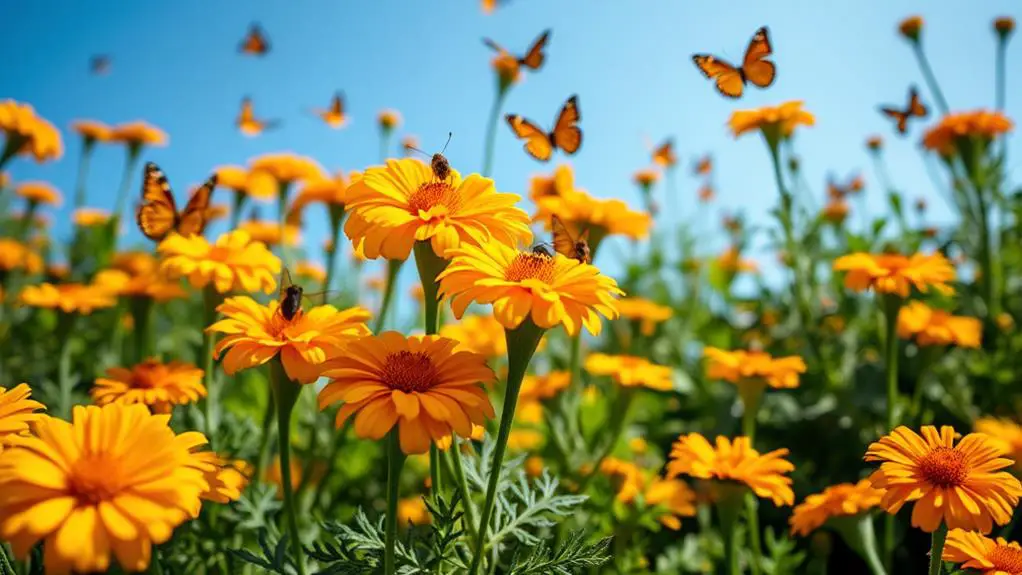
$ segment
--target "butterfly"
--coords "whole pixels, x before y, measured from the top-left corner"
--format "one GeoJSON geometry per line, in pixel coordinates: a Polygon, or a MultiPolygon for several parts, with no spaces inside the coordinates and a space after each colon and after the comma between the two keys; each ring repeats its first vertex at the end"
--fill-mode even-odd
{"type": "Polygon", "coordinates": [[[576,95],[572,95],[563,106],[556,120],[554,128],[550,133],[546,133],[531,121],[519,115],[509,113],[505,118],[509,125],[519,139],[526,139],[525,150],[536,159],[544,162],[550,159],[555,148],[559,148],[569,155],[577,153],[582,141],[582,131],[577,125],[581,118],[576,95]]]}
{"type": "Polygon", "coordinates": [[[761,88],[769,87],[773,83],[776,73],[775,63],[765,59],[773,54],[769,38],[768,28],[764,26],[756,31],[745,53],[742,66],[737,68],[733,65],[712,55],[706,54],[696,54],[692,56],[694,62],[707,78],[715,79],[717,90],[726,97],[737,98],[742,96],[745,84],[750,82],[761,88]]]}
{"type": "Polygon", "coordinates": [[[110,72],[111,64],[111,58],[106,55],[95,55],[90,60],[90,72],[94,75],[105,75],[110,72]]]}
{"type": "Polygon", "coordinates": [[[712,172],[713,166],[712,158],[708,153],[695,161],[692,169],[694,175],[707,175],[712,172]]]}
{"type": "Polygon", "coordinates": [[[667,138],[662,144],[653,150],[652,155],[652,161],[656,164],[666,168],[673,167],[677,162],[677,157],[674,151],[673,146],[674,142],[673,138],[667,138]]]}
{"type": "MultiPolygon", "coordinates": [[[[524,66],[532,70],[539,70],[545,60],[545,56],[544,49],[549,39],[551,30],[547,29],[533,42],[525,56],[515,58],[519,65],[524,66]]],[[[492,40],[484,37],[483,42],[489,47],[499,53],[510,53],[492,40]]]]}
{"type": "Polygon", "coordinates": [[[864,188],[864,183],[862,177],[856,174],[848,179],[845,183],[839,184],[832,175],[828,175],[827,186],[828,196],[833,199],[838,200],[843,198],[851,194],[859,192],[864,188]]]}
{"type": "Polygon", "coordinates": [[[911,117],[917,117],[922,118],[928,116],[928,108],[921,102],[916,89],[913,85],[909,90],[909,94],[908,103],[906,109],[902,110],[892,107],[884,106],[880,107],[880,111],[886,116],[895,120],[897,130],[901,135],[907,134],[908,122],[911,117]]]}
{"type": "Polygon", "coordinates": [[[139,228],[146,237],[155,241],[161,240],[173,231],[185,236],[202,234],[209,218],[210,199],[218,178],[215,173],[192,195],[182,212],[178,212],[171,188],[162,170],[155,163],[149,162],[144,167],[142,194],[142,202],[137,210],[136,217],[139,228]]]}
{"type": "Polygon", "coordinates": [[[257,119],[254,114],[254,110],[252,102],[249,97],[243,97],[241,104],[241,109],[236,120],[236,125],[242,134],[251,137],[261,134],[263,131],[273,129],[279,126],[279,120],[267,120],[257,119]]]}
{"type": "Polygon", "coordinates": [[[270,49],[270,44],[263,30],[257,23],[252,23],[248,32],[239,46],[239,52],[249,55],[262,56],[268,53],[270,49]]]}
{"type": "Polygon", "coordinates": [[[335,129],[343,127],[347,123],[347,118],[345,113],[344,96],[343,92],[337,92],[333,97],[329,108],[325,109],[314,109],[313,112],[319,116],[328,126],[335,129]]]}
{"type": "MultiPolygon", "coordinates": [[[[571,233],[568,228],[560,218],[552,215],[551,224],[553,235],[553,247],[555,252],[569,258],[574,259],[580,263],[591,263],[591,250],[588,243],[589,229],[584,230],[576,239],[571,233]]],[[[545,244],[538,244],[532,248],[534,254],[553,257],[545,244]]]]}
{"type": "Polygon", "coordinates": [[[449,132],[448,140],[441,152],[430,155],[414,146],[407,146],[408,149],[412,150],[424,155],[430,156],[430,164],[432,172],[438,181],[446,181],[451,173],[451,169],[448,159],[443,155],[451,139],[453,134],[449,132]]]}
{"type": "Polygon", "coordinates": [[[482,0],[481,3],[482,10],[484,14],[490,14],[498,7],[506,4],[509,0],[482,0]]]}

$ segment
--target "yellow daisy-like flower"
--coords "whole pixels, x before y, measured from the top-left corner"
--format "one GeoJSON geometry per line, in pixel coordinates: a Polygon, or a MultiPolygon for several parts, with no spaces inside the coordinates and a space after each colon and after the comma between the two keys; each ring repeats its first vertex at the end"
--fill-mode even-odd
{"type": "Polygon", "coordinates": [[[592,335],[598,335],[602,327],[600,314],[610,319],[617,317],[615,296],[623,294],[613,279],[602,275],[596,267],[556,254],[552,257],[530,251],[521,251],[499,243],[490,243],[482,247],[468,246],[452,250],[452,261],[438,277],[441,298],[450,298],[455,317],[461,318],[470,303],[492,304],[495,318],[507,329],[515,329],[528,317],[540,328],[550,328],[562,323],[570,335],[578,334],[583,325],[592,335]]]}
{"type": "Polygon", "coordinates": [[[127,272],[115,269],[98,271],[94,279],[94,286],[112,295],[131,297],[149,298],[155,301],[162,302],[186,297],[187,293],[177,281],[172,282],[156,272],[150,272],[133,275],[127,272]]]}
{"type": "Polygon", "coordinates": [[[952,344],[967,348],[978,348],[981,342],[982,324],[978,319],[964,316],[954,316],[944,311],[931,308],[922,302],[912,301],[900,309],[897,324],[897,334],[901,339],[914,339],[919,346],[939,346],[952,344]]]}
{"type": "Polygon", "coordinates": [[[109,221],[111,217],[111,213],[103,209],[84,207],[75,210],[72,215],[72,219],[75,224],[80,227],[89,227],[106,225],[109,221]]]}
{"type": "Polygon", "coordinates": [[[1000,445],[1001,450],[1016,462],[1014,468],[1017,472],[1022,472],[1022,425],[1014,421],[989,417],[978,418],[974,423],[974,431],[985,434],[1000,445]]]}
{"type": "Polygon", "coordinates": [[[204,479],[208,487],[200,495],[201,499],[223,504],[237,501],[248,484],[250,476],[252,472],[251,467],[247,462],[239,460],[230,461],[211,451],[193,451],[192,456],[196,467],[202,470],[204,479]]]}
{"type": "Polygon", "coordinates": [[[431,516],[422,497],[417,497],[401,498],[397,504],[397,513],[400,526],[421,525],[427,525],[431,523],[431,516]]]}
{"type": "Polygon", "coordinates": [[[440,335],[458,341],[460,350],[470,351],[491,358],[505,357],[507,350],[506,338],[503,325],[491,315],[471,315],[463,317],[459,323],[447,323],[440,328],[440,335]]]}
{"type": "Polygon", "coordinates": [[[117,125],[111,128],[110,141],[123,143],[131,147],[140,147],[145,145],[154,146],[164,146],[168,144],[169,139],[166,133],[158,127],[149,124],[143,121],[135,121],[117,125]]]}
{"type": "Polygon", "coordinates": [[[656,325],[666,321],[673,316],[673,309],[642,298],[623,298],[618,301],[618,309],[620,317],[639,322],[641,335],[648,336],[653,335],[656,325]]]}
{"type": "Polygon", "coordinates": [[[923,18],[917,15],[913,15],[902,20],[899,24],[898,29],[900,34],[907,39],[914,41],[918,41],[924,22],[923,18]]]}
{"type": "Polygon", "coordinates": [[[683,474],[696,478],[738,482],[747,486],[759,497],[771,499],[776,506],[793,505],[794,494],[791,488],[792,479],[784,474],[794,471],[794,465],[783,458],[789,453],[788,449],[778,449],[762,455],[752,447],[748,437],[736,437],[733,442],[722,436],[716,437],[716,446],[712,445],[700,433],[681,435],[673,445],[667,469],[667,478],[673,478],[683,474]]]}
{"type": "Polygon", "coordinates": [[[251,172],[264,172],[272,176],[279,184],[284,185],[300,181],[318,180],[325,177],[325,171],[313,158],[285,152],[266,154],[253,159],[249,163],[251,172]]]}
{"type": "Polygon", "coordinates": [[[241,370],[264,364],[278,355],[289,378],[299,383],[312,383],[318,378],[326,360],[341,355],[348,343],[356,338],[370,333],[364,322],[371,317],[368,311],[358,307],[340,310],[330,305],[316,306],[309,310],[300,309],[289,321],[279,310],[279,302],[274,300],[263,306],[248,296],[229,297],[216,309],[223,315],[223,319],[206,328],[206,332],[219,332],[227,335],[214,347],[214,357],[218,359],[227,350],[223,363],[224,371],[229,375],[241,370]]]}
{"type": "Polygon", "coordinates": [[[959,143],[966,143],[974,139],[986,144],[998,136],[1009,133],[1013,128],[1013,122],[1001,112],[997,111],[976,110],[976,111],[947,114],[941,118],[939,122],[924,133],[923,140],[924,147],[946,156],[951,154],[959,143]]]}
{"type": "Polygon", "coordinates": [[[763,132],[767,137],[777,139],[790,137],[799,125],[813,126],[816,118],[809,112],[803,109],[803,101],[790,101],[777,106],[770,106],[749,110],[740,110],[733,112],[729,120],[729,125],[733,134],[736,138],[745,133],[758,130],[763,132]]]}
{"type": "Polygon", "coordinates": [[[202,381],[204,372],[191,364],[175,361],[165,364],[155,359],[148,359],[128,369],[120,367],[109,368],[106,372],[106,377],[97,378],[91,392],[92,397],[96,404],[103,405],[111,403],[132,404],[136,403],[146,405],[154,413],[170,413],[174,406],[196,402],[207,393],[202,381]]]}
{"type": "Polygon", "coordinates": [[[301,240],[300,229],[298,226],[290,223],[285,223],[282,235],[280,223],[276,221],[260,220],[248,220],[240,223],[238,230],[247,233],[253,242],[260,242],[269,245],[276,245],[280,244],[282,238],[288,246],[294,246],[299,244],[301,240]]]}
{"type": "Polygon", "coordinates": [[[807,367],[803,359],[797,356],[774,358],[765,352],[738,350],[729,351],[707,346],[702,353],[707,360],[707,378],[724,380],[738,385],[752,381],[762,382],[773,388],[796,388],[799,384],[799,375],[806,372],[807,367]]]}
{"type": "Polygon", "coordinates": [[[102,309],[116,306],[116,300],[106,291],[102,287],[80,284],[57,284],[43,283],[38,285],[25,287],[20,294],[20,301],[26,305],[42,308],[56,308],[68,313],[78,313],[86,315],[97,309],[102,309]]]}
{"type": "Polygon", "coordinates": [[[986,537],[981,534],[961,529],[952,529],[947,536],[941,559],[946,562],[957,563],[960,567],[982,575],[1017,575],[1022,573],[1022,549],[1018,542],[1010,542],[1000,537],[993,539],[986,537]]]}
{"type": "Polygon", "coordinates": [[[649,187],[656,183],[660,179],[660,174],[657,170],[649,168],[645,168],[636,171],[633,176],[634,182],[641,187],[649,187]]]}
{"type": "Polygon", "coordinates": [[[932,288],[943,294],[953,294],[955,290],[947,283],[955,279],[955,271],[950,262],[940,253],[927,254],[917,253],[909,257],[898,254],[872,254],[859,252],[837,258],[833,265],[833,270],[847,272],[844,283],[847,288],[859,292],[871,289],[882,294],[895,294],[903,298],[908,297],[911,286],[924,293],[932,288]]]}
{"type": "Polygon", "coordinates": [[[13,239],[7,238],[0,238],[0,274],[16,270],[22,270],[29,274],[34,274],[40,272],[43,267],[43,260],[37,253],[24,244],[13,239]]]}
{"type": "Polygon", "coordinates": [[[77,133],[88,143],[110,141],[112,137],[112,128],[102,122],[91,120],[77,120],[71,123],[72,130],[77,133]]]}
{"type": "Polygon", "coordinates": [[[16,188],[15,193],[31,204],[40,204],[60,207],[63,202],[63,198],[60,192],[49,183],[38,181],[31,181],[19,184],[16,188]]]}
{"type": "Polygon", "coordinates": [[[377,117],[378,124],[380,128],[386,131],[392,130],[400,125],[402,119],[400,114],[397,110],[389,109],[380,111],[377,117]]]}
{"type": "Polygon", "coordinates": [[[825,488],[823,492],[807,496],[805,500],[793,509],[793,513],[789,520],[792,534],[806,536],[823,525],[833,517],[860,515],[879,505],[885,491],[873,487],[869,479],[863,479],[856,483],[842,483],[825,488]]]}
{"type": "Polygon", "coordinates": [[[890,513],[897,513],[905,503],[913,502],[912,525],[928,532],[934,532],[943,521],[950,529],[963,528],[988,533],[995,523],[1002,525],[1008,522],[1022,492],[1019,480],[1002,469],[1012,465],[1013,461],[1004,457],[1000,444],[983,433],[970,433],[955,444],[956,433],[951,426],[943,426],[939,432],[935,426],[922,426],[922,437],[907,427],[902,426],[870,445],[865,456],[865,461],[881,461],[881,466],[870,478],[874,487],[886,489],[881,505],[890,513]]]}
{"type": "Polygon", "coordinates": [[[379,335],[363,337],[350,344],[345,354],[331,360],[323,375],[332,379],[319,394],[320,409],[338,401],[344,402],[337,414],[336,423],[339,428],[350,416],[355,415],[354,430],[359,437],[379,440],[397,425],[402,452],[408,454],[425,453],[431,444],[455,433],[464,438],[472,436],[472,424],[484,425],[486,418],[494,418],[494,411],[482,385],[493,382],[495,377],[483,356],[465,351],[456,351],[458,343],[454,340],[438,336],[404,336],[396,332],[385,332],[379,335]]]}
{"type": "Polygon", "coordinates": [[[243,166],[227,165],[218,167],[214,171],[217,175],[217,186],[259,200],[267,200],[272,199],[278,194],[276,179],[270,173],[260,170],[249,170],[243,166]]]}
{"type": "Polygon", "coordinates": [[[45,409],[45,405],[30,399],[31,389],[27,384],[23,383],[7,390],[0,388],[0,454],[6,445],[14,444],[18,438],[27,434],[30,424],[44,416],[37,411],[45,409]]]}
{"type": "Polygon", "coordinates": [[[248,233],[239,230],[226,233],[218,238],[215,244],[211,244],[202,236],[185,237],[173,234],[160,243],[157,250],[163,257],[160,269],[172,279],[186,276],[193,287],[201,288],[212,282],[218,292],[223,293],[236,290],[250,292],[261,290],[268,294],[276,288],[276,277],[281,271],[281,261],[262,243],[252,241],[248,233]]]}
{"type": "Polygon", "coordinates": [[[624,201],[616,199],[598,199],[579,189],[554,195],[541,197],[536,200],[537,212],[532,220],[544,223],[545,229],[550,230],[552,216],[556,216],[563,221],[573,234],[578,235],[586,229],[590,232],[590,245],[596,245],[606,236],[620,235],[636,240],[642,239],[648,236],[652,225],[652,218],[649,213],[632,210],[624,201]]]}
{"type": "Polygon", "coordinates": [[[23,104],[9,99],[0,101],[0,130],[6,134],[6,148],[13,150],[18,154],[31,155],[39,162],[61,158],[63,151],[63,147],[60,133],[54,125],[37,115],[33,107],[28,104],[23,104]]]}
{"type": "Polygon", "coordinates": [[[292,212],[301,212],[304,207],[314,203],[320,203],[328,207],[333,206],[345,206],[349,186],[361,179],[362,173],[354,171],[345,176],[343,172],[338,171],[335,176],[306,181],[298,193],[290,208],[292,212]]]}
{"type": "Polygon", "coordinates": [[[553,174],[549,176],[542,174],[535,175],[530,180],[530,198],[533,202],[538,204],[540,199],[545,197],[570,195],[577,192],[574,183],[574,175],[571,166],[567,164],[561,164],[554,169],[553,174]]]}
{"type": "Polygon", "coordinates": [[[201,503],[199,496],[207,486],[201,471],[194,467],[190,449],[207,441],[202,434],[191,432],[176,436],[168,424],[169,415],[152,415],[143,406],[114,404],[102,407],[74,406],[72,423],[46,416],[33,424],[34,435],[20,441],[0,458],[0,537],[10,543],[16,557],[24,558],[38,541],[45,540],[43,560],[47,573],[104,572],[112,566],[111,554],[125,571],[144,571],[149,565],[152,545],[167,542],[176,526],[198,515],[201,503]]]}
{"type": "Polygon", "coordinates": [[[681,528],[681,517],[694,517],[696,513],[696,494],[685,482],[675,479],[655,478],[646,488],[644,494],[645,505],[661,508],[663,513],[656,519],[667,528],[677,531],[681,528]]]}
{"type": "Polygon", "coordinates": [[[304,279],[308,279],[321,284],[325,282],[327,274],[326,270],[323,266],[316,262],[308,260],[304,260],[297,263],[294,270],[295,276],[304,279]]]}
{"type": "Polygon", "coordinates": [[[670,367],[653,364],[644,358],[626,355],[608,355],[600,353],[588,354],[584,366],[585,370],[594,375],[603,376],[609,376],[619,385],[626,387],[644,387],[661,391],[668,391],[673,388],[672,371],[670,367]]]}
{"type": "Polygon", "coordinates": [[[532,238],[528,215],[514,205],[520,196],[495,191],[493,180],[474,174],[464,179],[453,169],[446,180],[439,180],[428,165],[414,158],[387,161],[386,166],[368,168],[361,179],[352,184],[348,190],[347,204],[350,216],[345,226],[345,234],[355,244],[361,247],[368,258],[406,259],[416,241],[429,241],[437,256],[446,257],[449,250],[464,245],[478,245],[495,242],[510,245],[530,242],[532,238]]]}
{"type": "Polygon", "coordinates": [[[543,420],[543,406],[542,401],[554,397],[569,386],[571,382],[571,374],[566,371],[553,371],[544,375],[525,375],[519,393],[518,402],[515,414],[516,420],[531,424],[540,424],[543,420]]]}

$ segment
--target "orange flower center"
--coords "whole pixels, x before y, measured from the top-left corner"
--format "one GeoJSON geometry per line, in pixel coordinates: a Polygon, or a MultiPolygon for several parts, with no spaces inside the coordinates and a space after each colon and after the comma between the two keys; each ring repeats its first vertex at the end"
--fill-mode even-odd
{"type": "Polygon", "coordinates": [[[69,480],[70,493],[82,503],[96,504],[102,501],[109,501],[121,491],[122,487],[118,480],[120,476],[118,462],[102,455],[85,456],[73,466],[69,480]]]}
{"type": "Polygon", "coordinates": [[[389,354],[386,359],[381,378],[383,383],[390,388],[400,390],[407,393],[427,391],[439,383],[439,375],[437,369],[429,355],[423,352],[412,352],[404,350],[396,353],[389,354]]]}
{"type": "Polygon", "coordinates": [[[944,488],[959,486],[964,482],[968,475],[964,454],[954,448],[938,447],[922,458],[918,465],[921,474],[931,484],[944,488]]]}
{"type": "Polygon", "coordinates": [[[150,370],[134,371],[130,383],[133,388],[144,388],[148,389],[152,388],[161,387],[161,382],[150,370]]]}
{"type": "Polygon", "coordinates": [[[423,211],[427,212],[437,206],[444,206],[450,211],[455,211],[460,203],[460,195],[451,185],[444,181],[433,181],[421,185],[408,199],[409,208],[414,214],[423,211]]]}
{"type": "Polygon", "coordinates": [[[505,270],[505,281],[520,282],[527,279],[538,279],[548,284],[552,282],[554,275],[554,260],[547,256],[540,254],[525,252],[519,252],[505,270]]]}
{"type": "Polygon", "coordinates": [[[1011,547],[1004,545],[999,545],[990,552],[989,559],[993,565],[994,569],[1005,572],[1012,573],[1018,573],[1022,572],[1022,549],[1011,547]]]}

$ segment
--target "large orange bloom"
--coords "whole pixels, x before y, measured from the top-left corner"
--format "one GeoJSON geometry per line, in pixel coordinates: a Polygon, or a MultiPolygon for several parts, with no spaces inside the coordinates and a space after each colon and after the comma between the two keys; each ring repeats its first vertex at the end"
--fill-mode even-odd
{"type": "Polygon", "coordinates": [[[112,136],[112,131],[111,127],[101,122],[92,120],[77,120],[71,123],[72,130],[82,136],[86,143],[95,142],[105,142],[110,140],[112,136]]]}
{"type": "Polygon", "coordinates": [[[823,492],[807,496],[805,500],[795,507],[789,521],[792,533],[805,536],[822,526],[832,517],[860,515],[879,505],[884,492],[874,487],[867,478],[855,483],[844,483],[826,487],[823,492]]]}
{"type": "Polygon", "coordinates": [[[29,425],[44,415],[38,412],[46,407],[38,402],[30,399],[31,390],[27,384],[23,383],[8,390],[0,389],[0,453],[2,453],[5,445],[12,443],[29,431],[29,425]]]}
{"type": "Polygon", "coordinates": [[[137,403],[148,406],[154,413],[170,413],[173,406],[195,402],[206,395],[206,390],[203,384],[203,371],[191,364],[175,361],[164,364],[155,359],[149,359],[130,368],[114,367],[108,369],[105,377],[97,378],[91,393],[94,401],[99,405],[111,403],[133,404],[137,403]]]}
{"type": "Polygon", "coordinates": [[[386,332],[377,336],[364,337],[350,344],[345,354],[331,360],[323,375],[332,379],[319,395],[319,406],[323,408],[338,401],[344,401],[335,420],[338,428],[355,413],[354,430],[361,437],[379,440],[397,424],[401,448],[407,454],[427,452],[431,442],[437,442],[454,433],[466,438],[472,437],[472,424],[484,425],[486,418],[494,418],[493,409],[482,385],[493,382],[495,377],[484,356],[466,351],[455,351],[458,345],[456,341],[438,336],[404,336],[396,332],[386,332]]]}
{"type": "Polygon", "coordinates": [[[6,134],[6,147],[14,150],[19,154],[27,155],[31,154],[38,163],[53,159],[58,159],[62,156],[63,148],[60,131],[48,121],[37,115],[33,107],[28,104],[23,104],[10,99],[0,101],[0,130],[6,134]]]}
{"type": "Polygon", "coordinates": [[[37,204],[50,205],[56,207],[61,207],[63,200],[61,193],[49,183],[40,181],[32,181],[19,184],[14,192],[31,204],[37,204]]]}
{"type": "Polygon", "coordinates": [[[954,316],[942,310],[934,309],[921,302],[913,301],[900,309],[897,324],[897,335],[904,340],[914,338],[917,344],[921,346],[947,345],[951,344],[968,348],[978,348],[981,342],[982,324],[978,319],[964,316],[954,316]]]}
{"type": "Polygon", "coordinates": [[[184,237],[173,233],[160,243],[157,250],[163,257],[160,269],[171,278],[187,277],[192,287],[201,288],[212,282],[218,292],[223,293],[234,290],[253,292],[261,290],[271,294],[276,287],[276,277],[281,271],[281,260],[270,252],[263,243],[251,241],[251,237],[244,231],[233,231],[220,236],[214,245],[201,236],[184,237]]]}
{"type": "Polygon", "coordinates": [[[34,274],[42,270],[43,266],[43,261],[40,256],[24,244],[13,239],[7,238],[0,238],[0,274],[15,270],[23,270],[27,273],[34,274]]]}
{"type": "Polygon", "coordinates": [[[954,293],[953,288],[947,284],[955,279],[955,271],[950,262],[939,252],[929,255],[918,253],[909,257],[898,254],[871,254],[859,252],[837,258],[833,265],[833,270],[847,272],[844,283],[847,288],[856,291],[872,289],[878,293],[896,294],[903,298],[908,297],[912,286],[922,292],[927,292],[931,287],[944,294],[954,293]]]}
{"type": "Polygon", "coordinates": [[[1000,537],[992,539],[977,533],[959,529],[953,529],[948,534],[941,558],[944,561],[961,564],[960,568],[974,570],[982,575],[1017,575],[1022,573],[1022,549],[1018,542],[1009,542],[1000,537]]]}
{"type": "Polygon", "coordinates": [[[765,383],[773,388],[796,388],[799,384],[799,375],[806,372],[806,365],[802,357],[794,356],[775,358],[764,352],[739,350],[729,351],[707,346],[704,350],[704,356],[707,360],[707,376],[711,379],[724,380],[738,385],[752,381],[765,383]]]}
{"type": "Polygon", "coordinates": [[[1010,132],[1013,128],[1013,122],[1001,112],[995,111],[978,110],[969,112],[955,113],[944,115],[937,124],[927,130],[923,137],[923,144],[926,148],[945,155],[950,155],[956,148],[956,144],[975,138],[984,143],[988,143],[996,137],[1010,132]]]}
{"type": "Polygon", "coordinates": [[[544,223],[545,229],[550,230],[552,216],[557,216],[577,235],[583,231],[589,230],[591,244],[596,244],[606,236],[620,235],[636,240],[646,238],[652,226],[652,218],[649,213],[633,210],[624,202],[618,199],[606,199],[596,198],[578,188],[565,188],[556,195],[548,195],[536,199],[537,213],[532,220],[544,223]]]}
{"type": "Polygon", "coordinates": [[[680,436],[673,446],[667,468],[668,479],[683,474],[702,479],[712,479],[720,481],[736,481],[747,485],[757,496],[771,499],[777,506],[794,504],[794,494],[791,488],[792,480],[784,474],[794,470],[794,465],[783,458],[789,453],[788,449],[778,449],[762,455],[752,447],[748,437],[736,437],[733,442],[722,436],[717,436],[715,448],[698,432],[680,436]]]}
{"type": "Polygon", "coordinates": [[[59,309],[66,313],[78,313],[86,315],[97,309],[102,309],[116,306],[116,299],[107,291],[100,286],[88,285],[74,283],[70,284],[57,284],[43,283],[35,286],[25,286],[20,295],[20,301],[26,305],[42,308],[54,308],[59,309]]]}
{"type": "Polygon", "coordinates": [[[599,353],[588,354],[584,366],[586,371],[594,375],[609,376],[619,385],[623,387],[644,387],[661,391],[670,391],[673,387],[673,375],[670,367],[653,364],[644,358],[626,355],[610,355],[599,353]]]}
{"type": "Polygon", "coordinates": [[[278,194],[276,179],[267,171],[259,170],[249,171],[246,167],[231,165],[219,166],[214,170],[217,175],[217,186],[260,200],[273,199],[278,194]]]}
{"type": "Polygon", "coordinates": [[[1002,525],[1009,521],[1022,493],[1021,482],[1009,473],[1001,470],[1012,465],[1013,461],[1003,457],[1001,445],[982,433],[970,433],[955,444],[955,430],[949,426],[943,426],[939,432],[935,426],[922,426],[922,437],[907,427],[901,426],[869,446],[864,460],[883,462],[870,479],[875,487],[886,489],[881,505],[890,513],[897,513],[905,503],[913,502],[912,525],[928,532],[934,532],[943,521],[950,529],[961,528],[989,532],[995,523],[1002,525]]]}
{"type": "Polygon", "coordinates": [[[802,125],[811,126],[815,124],[815,117],[809,112],[803,109],[803,101],[790,101],[777,106],[766,106],[761,108],[749,110],[740,110],[733,112],[729,120],[729,125],[734,136],[737,137],[747,132],[759,130],[786,138],[792,135],[797,126],[802,125]]]}

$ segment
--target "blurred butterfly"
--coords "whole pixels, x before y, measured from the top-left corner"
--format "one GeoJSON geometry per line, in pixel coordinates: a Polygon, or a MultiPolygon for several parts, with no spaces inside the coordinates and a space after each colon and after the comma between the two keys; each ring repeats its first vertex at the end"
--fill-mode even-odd
{"type": "Polygon", "coordinates": [[[859,192],[864,188],[864,183],[862,177],[857,174],[850,177],[844,184],[839,184],[831,173],[827,180],[827,191],[829,197],[836,200],[841,199],[851,194],[859,192]]]}
{"type": "Polygon", "coordinates": [[[111,68],[111,58],[106,55],[95,55],[90,60],[90,72],[94,75],[105,75],[109,73],[111,68]]]}
{"type": "Polygon", "coordinates": [[[673,146],[674,141],[673,138],[667,138],[664,142],[654,149],[652,153],[652,162],[665,168],[669,168],[673,166],[677,163],[677,157],[674,151],[673,146]]]}
{"type": "MultiPolygon", "coordinates": [[[[519,65],[524,66],[532,70],[539,70],[545,60],[545,55],[544,50],[549,38],[551,31],[548,29],[543,32],[533,43],[524,56],[516,58],[519,65]]],[[[509,52],[489,38],[484,38],[483,41],[488,47],[499,53],[504,53],[511,54],[509,52]]]]}
{"type": "Polygon", "coordinates": [[[142,202],[137,210],[136,219],[140,230],[148,238],[155,241],[160,241],[173,231],[185,236],[202,234],[208,221],[209,215],[210,197],[216,185],[217,178],[215,173],[192,195],[182,212],[178,212],[171,188],[163,172],[156,164],[150,162],[145,165],[142,189],[142,202]]]}
{"type": "Polygon", "coordinates": [[[707,154],[697,159],[692,168],[694,175],[707,175],[711,173],[713,168],[712,157],[708,154],[707,154]]]}
{"type": "Polygon", "coordinates": [[[907,107],[903,110],[892,107],[883,106],[879,109],[884,115],[896,121],[896,128],[899,133],[903,135],[907,133],[909,119],[913,117],[925,118],[928,114],[928,108],[921,102],[916,89],[913,85],[909,90],[907,107]]]}
{"type": "Polygon", "coordinates": [[[331,128],[338,129],[343,127],[347,122],[347,117],[345,113],[344,96],[343,92],[336,92],[332,99],[329,108],[325,109],[314,109],[313,112],[317,115],[331,128]]]}
{"type": "MultiPolygon", "coordinates": [[[[591,263],[591,251],[588,243],[589,229],[584,230],[576,239],[571,233],[568,228],[560,218],[552,215],[551,226],[553,234],[553,247],[555,252],[569,258],[574,259],[580,263],[591,263]]],[[[553,257],[546,244],[538,244],[532,248],[533,253],[549,257],[553,257]]]]}
{"type": "Polygon", "coordinates": [[[448,146],[453,134],[449,132],[448,139],[441,152],[437,153],[431,155],[414,146],[407,146],[411,150],[430,157],[430,164],[432,172],[438,181],[446,181],[451,173],[449,162],[443,154],[448,146]]]}
{"type": "Polygon", "coordinates": [[[710,54],[696,54],[692,56],[694,62],[707,78],[715,79],[718,91],[726,97],[737,98],[742,96],[745,84],[750,82],[761,88],[769,87],[773,83],[776,73],[775,63],[765,59],[773,54],[769,38],[768,28],[764,26],[756,31],[745,53],[742,66],[737,67],[710,54]]]}
{"type": "Polygon", "coordinates": [[[498,7],[507,4],[508,0],[482,0],[481,3],[482,11],[486,14],[490,14],[498,7]]]}
{"type": "Polygon", "coordinates": [[[573,95],[566,101],[557,118],[553,129],[550,133],[545,132],[534,123],[520,115],[509,114],[505,117],[507,122],[518,138],[526,140],[524,147],[529,154],[539,161],[549,161],[555,148],[559,148],[569,155],[576,153],[582,143],[582,131],[577,125],[581,118],[578,107],[577,96],[573,95]]]}
{"type": "Polygon", "coordinates": [[[258,23],[253,23],[239,46],[239,52],[250,55],[263,56],[269,52],[270,48],[270,44],[266,35],[258,23]]]}
{"type": "Polygon", "coordinates": [[[274,129],[280,125],[279,120],[267,120],[257,119],[254,114],[254,110],[252,102],[249,97],[243,97],[241,104],[241,109],[236,120],[236,125],[241,133],[249,137],[253,137],[258,135],[267,130],[274,129]]]}

